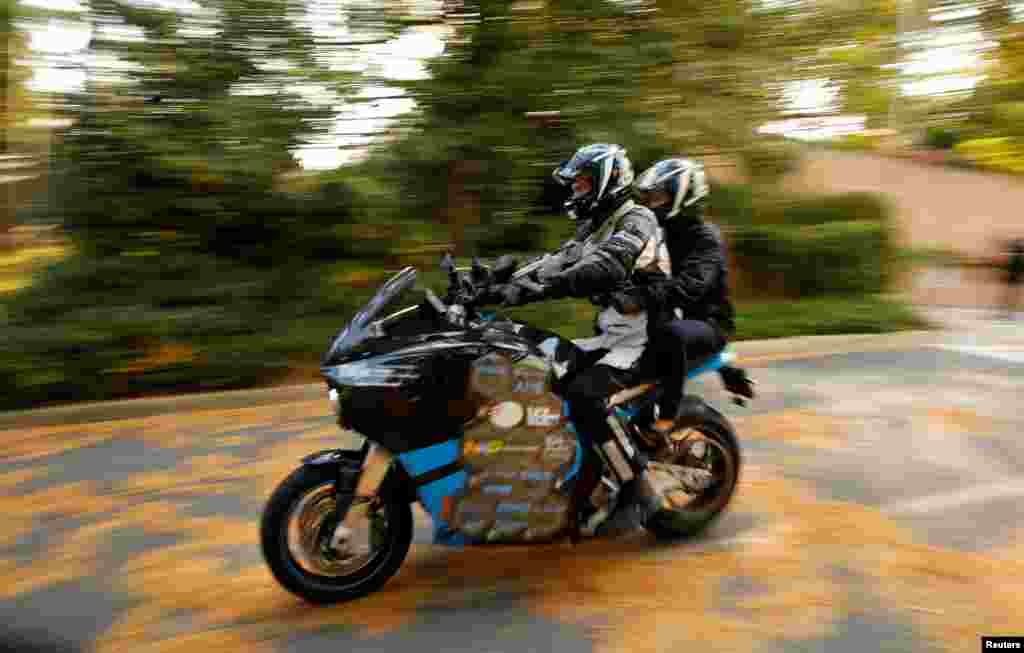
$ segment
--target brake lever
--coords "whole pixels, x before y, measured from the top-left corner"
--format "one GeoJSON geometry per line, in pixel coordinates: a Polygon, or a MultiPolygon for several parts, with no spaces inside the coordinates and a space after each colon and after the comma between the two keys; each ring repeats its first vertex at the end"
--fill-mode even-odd
{"type": "Polygon", "coordinates": [[[447,315],[447,308],[445,305],[430,288],[424,288],[427,300],[438,313],[440,315],[447,315]]]}

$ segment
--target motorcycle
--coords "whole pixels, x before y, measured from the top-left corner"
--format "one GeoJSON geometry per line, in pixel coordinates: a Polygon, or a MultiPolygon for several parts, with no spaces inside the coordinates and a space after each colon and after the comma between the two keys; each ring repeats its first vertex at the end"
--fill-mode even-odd
{"type": "MultiPolygon", "coordinates": [[[[271,494],[261,519],[261,542],[264,558],[277,581],[287,590],[315,604],[351,600],[374,592],[396,573],[408,553],[413,533],[412,502],[419,502],[432,519],[435,543],[454,546],[493,543],[533,543],[594,535],[617,506],[621,486],[633,476],[629,465],[575,430],[567,403],[559,394],[580,363],[580,349],[559,335],[483,310],[481,298],[496,284],[512,282],[527,285],[537,262],[517,268],[518,261],[504,256],[491,268],[475,260],[471,268],[457,268],[447,255],[442,265],[450,281],[444,301],[426,287],[423,301],[393,310],[417,285],[417,271],[409,266],[387,281],[332,341],[320,367],[339,426],[364,438],[359,449],[329,449],[310,454],[271,494]],[[596,511],[584,523],[580,509],[587,500],[596,511]]],[[[669,436],[643,427],[653,421],[658,385],[651,381],[622,391],[608,399],[609,422],[623,451],[648,457],[648,477],[662,498],[662,508],[642,525],[659,539],[691,537],[707,528],[728,507],[740,475],[741,451],[729,420],[701,399],[687,395],[682,415],[669,436]]],[[[735,356],[726,348],[689,373],[690,378],[716,371],[738,404],[754,396],[753,383],[743,370],[730,364],[735,356]]]]}

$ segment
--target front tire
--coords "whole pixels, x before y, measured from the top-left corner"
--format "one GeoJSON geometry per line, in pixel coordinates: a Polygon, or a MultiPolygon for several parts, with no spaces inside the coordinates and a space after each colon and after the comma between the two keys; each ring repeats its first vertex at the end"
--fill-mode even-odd
{"type": "Polygon", "coordinates": [[[290,474],[275,490],[268,501],[261,521],[261,542],[264,558],[277,581],[288,591],[312,603],[323,604],[348,601],[368,595],[383,586],[397,571],[406,557],[412,540],[413,526],[411,507],[408,502],[387,489],[394,485],[385,481],[381,486],[384,494],[368,522],[370,545],[367,555],[349,560],[339,561],[325,544],[337,522],[335,492],[336,468],[332,465],[302,466],[290,474]]]}
{"type": "Polygon", "coordinates": [[[662,448],[655,457],[656,462],[702,468],[710,472],[710,485],[698,493],[685,495],[681,492],[667,498],[673,507],[655,513],[645,524],[645,528],[659,539],[672,540],[693,537],[708,528],[726,509],[734,494],[741,468],[741,454],[737,438],[727,419],[717,411],[702,402],[697,411],[680,419],[671,435],[673,446],[662,448]],[[704,454],[698,457],[694,453],[696,442],[704,454]]]}

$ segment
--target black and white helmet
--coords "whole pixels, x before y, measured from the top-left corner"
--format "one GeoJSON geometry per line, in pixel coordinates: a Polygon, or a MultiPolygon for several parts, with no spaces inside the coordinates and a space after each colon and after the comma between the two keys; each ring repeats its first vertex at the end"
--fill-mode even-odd
{"type": "Polygon", "coordinates": [[[685,158],[671,158],[657,162],[642,173],[634,184],[638,201],[653,211],[660,220],[671,219],[685,209],[706,201],[709,191],[703,167],[700,163],[685,158]]]}
{"type": "Polygon", "coordinates": [[[572,158],[554,170],[553,176],[561,185],[573,188],[573,196],[564,204],[570,216],[576,219],[589,219],[604,212],[609,214],[629,197],[630,188],[634,178],[633,168],[624,148],[614,144],[592,144],[579,148],[572,158]],[[576,184],[579,177],[589,177],[589,184],[576,184]]]}

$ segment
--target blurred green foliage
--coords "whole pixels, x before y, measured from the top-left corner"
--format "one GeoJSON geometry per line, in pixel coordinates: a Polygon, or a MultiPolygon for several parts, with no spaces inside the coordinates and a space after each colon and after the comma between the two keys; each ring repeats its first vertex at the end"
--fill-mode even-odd
{"type": "Polygon", "coordinates": [[[736,307],[737,339],[743,340],[820,335],[836,335],[860,333],[881,333],[930,327],[927,323],[917,316],[908,306],[873,295],[842,295],[783,301],[744,302],[736,307]]]}
{"type": "Polygon", "coordinates": [[[885,223],[869,221],[841,221],[801,226],[752,226],[734,233],[732,248],[744,270],[756,280],[761,276],[764,286],[779,288],[790,297],[811,297],[834,294],[850,295],[879,293],[884,290],[889,264],[889,242],[885,223]]]}
{"type": "MultiPolygon", "coordinates": [[[[163,4],[92,0],[84,18],[95,28],[88,50],[100,61],[119,62],[64,100],[64,114],[75,122],[55,147],[46,217],[63,223],[75,255],[43,271],[33,285],[5,301],[0,319],[0,408],[175,391],[241,387],[278,380],[317,361],[328,340],[388,274],[406,263],[433,270],[442,252],[486,255],[551,248],[570,236],[574,227],[558,213],[563,197],[550,184],[550,171],[584,142],[604,141],[624,144],[638,170],[667,155],[736,154],[758,186],[714,184],[710,214],[733,231],[737,255],[745,267],[787,277],[786,292],[800,294],[878,292],[884,254],[885,222],[872,197],[778,198],[770,184],[798,164],[798,151],[786,142],[759,140],[754,129],[779,113],[785,81],[829,74],[857,78],[866,97],[880,82],[870,70],[877,53],[847,49],[850,38],[878,44],[891,40],[894,12],[891,3],[765,3],[734,0],[653,2],[462,0],[446,4],[446,53],[427,63],[427,78],[401,82],[337,63],[349,44],[319,42],[299,0],[207,0],[198,16],[171,10],[163,4]],[[335,103],[360,103],[360,88],[401,87],[416,104],[360,164],[315,174],[300,169],[293,152],[310,141],[336,130],[335,103]],[[143,38],[119,38],[117,32],[135,28],[143,38]]],[[[405,3],[353,3],[342,8],[352,41],[381,42],[410,27],[405,3]]],[[[593,308],[584,301],[566,301],[517,309],[519,316],[571,336],[589,335],[593,308]]],[[[799,314],[800,332],[814,332],[810,317],[799,314]]],[[[765,334],[789,335],[775,318],[765,334]]],[[[748,319],[739,336],[763,333],[748,319]]]]}
{"type": "Polygon", "coordinates": [[[710,196],[708,202],[708,216],[720,225],[744,225],[752,222],[756,203],[754,190],[750,185],[734,183],[718,183],[712,180],[710,187],[710,196]]]}
{"type": "Polygon", "coordinates": [[[858,221],[878,224],[883,231],[888,230],[892,207],[880,194],[864,192],[851,192],[813,196],[801,196],[785,195],[777,197],[774,201],[766,202],[757,210],[757,223],[762,224],[795,225],[820,225],[832,223],[858,221]]]}
{"type": "Polygon", "coordinates": [[[975,166],[991,171],[1015,174],[1024,174],[1024,142],[1009,136],[1002,137],[981,138],[964,141],[955,146],[954,151],[957,155],[968,161],[975,166]]]}
{"type": "Polygon", "coordinates": [[[797,170],[800,162],[801,152],[799,146],[781,139],[764,139],[748,146],[742,153],[744,168],[748,178],[757,183],[775,183],[787,174],[797,170]]]}
{"type": "Polygon", "coordinates": [[[960,133],[956,130],[948,127],[936,126],[931,126],[925,132],[924,143],[925,147],[932,149],[947,150],[953,149],[961,140],[960,133]]]}
{"type": "Polygon", "coordinates": [[[883,292],[894,270],[895,252],[892,242],[891,205],[876,194],[856,192],[817,196],[788,196],[762,197],[749,224],[733,226],[731,241],[732,250],[749,288],[770,291],[794,298],[818,297],[828,295],[869,295],[883,292]]]}

